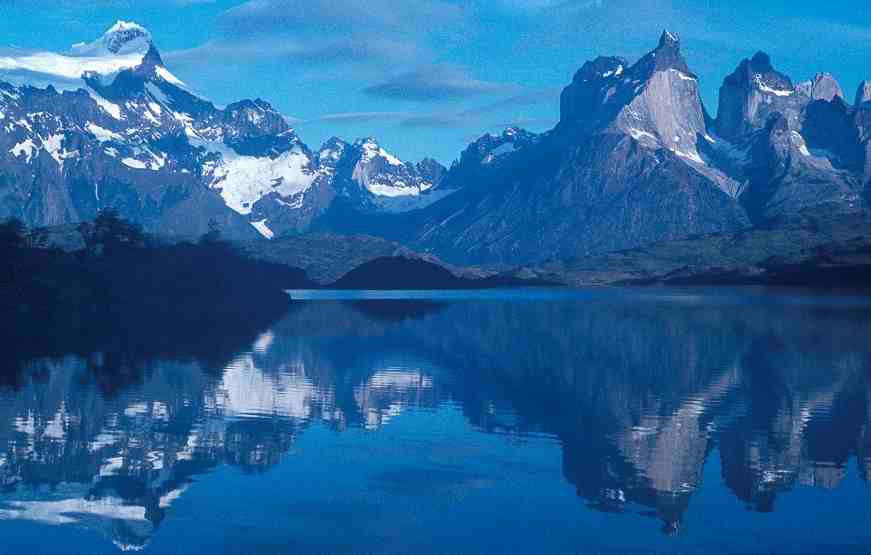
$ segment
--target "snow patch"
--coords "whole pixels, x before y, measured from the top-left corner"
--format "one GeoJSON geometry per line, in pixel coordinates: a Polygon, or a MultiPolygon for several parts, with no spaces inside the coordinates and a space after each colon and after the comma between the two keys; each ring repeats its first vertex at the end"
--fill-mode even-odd
{"type": "Polygon", "coordinates": [[[267,220],[266,219],[255,222],[251,222],[251,224],[261,235],[267,239],[271,239],[274,237],[274,233],[266,224],[267,220]]]}
{"type": "Polygon", "coordinates": [[[704,160],[700,156],[697,152],[688,152],[675,149],[672,150],[675,154],[679,156],[690,160],[696,163],[701,164],[705,164],[704,160]]]}
{"type": "Polygon", "coordinates": [[[121,108],[117,105],[108,101],[89,87],[86,90],[91,97],[101,109],[115,119],[118,120],[122,120],[121,108]]]}
{"type": "Polygon", "coordinates": [[[78,155],[78,151],[66,151],[62,148],[62,144],[64,137],[62,134],[54,134],[42,140],[43,147],[59,165],[62,169],[65,160],[74,157],[78,155]]]}
{"type": "Polygon", "coordinates": [[[416,187],[410,187],[402,181],[397,181],[392,184],[385,184],[370,181],[365,184],[366,189],[373,194],[377,196],[391,197],[412,196],[416,196],[420,194],[420,190],[416,187]]]}
{"type": "Polygon", "coordinates": [[[684,73],[680,71],[675,69],[674,69],[669,70],[673,72],[682,80],[695,82],[697,79],[684,73]]]}
{"type": "Polygon", "coordinates": [[[632,138],[639,141],[643,138],[649,139],[654,141],[658,141],[657,137],[649,132],[641,130],[634,128],[630,128],[628,131],[632,138]]]}
{"type": "Polygon", "coordinates": [[[163,80],[169,83],[179,87],[183,87],[185,86],[184,82],[179,79],[163,66],[157,66],[155,69],[156,74],[163,80]]]}
{"type": "Polygon", "coordinates": [[[26,162],[29,163],[36,149],[35,145],[31,139],[28,139],[24,141],[15,145],[10,151],[13,155],[13,156],[17,158],[22,155],[26,155],[26,162]]]}
{"type": "Polygon", "coordinates": [[[253,204],[269,193],[274,192],[285,198],[307,190],[316,178],[316,173],[310,170],[311,160],[298,146],[275,158],[246,156],[240,155],[222,143],[211,142],[201,144],[209,151],[220,155],[220,159],[205,166],[204,170],[212,175],[211,188],[220,190],[221,195],[227,205],[236,212],[246,215],[251,212],[253,204]]]}
{"type": "Polygon", "coordinates": [[[124,139],[119,135],[92,122],[89,122],[86,127],[87,130],[96,137],[98,141],[102,142],[115,141],[120,141],[124,139]]]}
{"type": "Polygon", "coordinates": [[[786,97],[790,96],[794,94],[794,90],[780,90],[772,88],[765,84],[760,74],[755,75],[755,81],[760,91],[767,93],[772,94],[779,97],[786,97]]]}
{"type": "Polygon", "coordinates": [[[132,158],[122,158],[122,164],[131,168],[143,170],[147,169],[147,165],[143,162],[139,160],[132,158]]]}

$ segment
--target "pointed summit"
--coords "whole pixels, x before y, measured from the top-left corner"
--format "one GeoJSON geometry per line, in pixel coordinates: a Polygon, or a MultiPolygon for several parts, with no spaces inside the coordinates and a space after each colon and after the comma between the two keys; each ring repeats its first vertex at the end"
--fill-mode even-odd
{"type": "Polygon", "coordinates": [[[140,52],[144,49],[148,49],[152,47],[152,38],[150,33],[143,27],[135,23],[123,21],[119,20],[113,27],[109,29],[103,37],[102,42],[107,51],[115,54],[136,53],[140,52]]]}
{"type": "Polygon", "coordinates": [[[772,65],[770,56],[766,53],[762,51],[758,51],[749,61],[750,67],[757,72],[764,73],[773,72],[774,70],[772,65]]]}
{"type": "Polygon", "coordinates": [[[72,46],[72,54],[79,56],[122,56],[135,54],[144,55],[150,50],[154,48],[152,37],[149,31],[137,23],[120,20],[110,28],[98,40],[88,43],[79,43],[72,46]]]}
{"type": "Polygon", "coordinates": [[[811,91],[811,98],[814,100],[822,100],[830,102],[839,97],[843,100],[845,97],[844,93],[836,79],[829,73],[820,73],[815,76],[811,91]]]}
{"type": "Polygon", "coordinates": [[[680,49],[680,38],[677,34],[665,29],[661,35],[658,48],[660,49],[669,48],[680,49]]]}
{"type": "Polygon", "coordinates": [[[686,62],[681,53],[681,43],[678,35],[668,30],[664,30],[659,40],[657,48],[652,51],[638,61],[635,66],[640,72],[649,76],[658,71],[664,71],[670,69],[674,69],[692,75],[686,62]]]}
{"type": "Polygon", "coordinates": [[[863,81],[858,88],[854,108],[854,119],[860,135],[860,139],[866,141],[866,180],[871,178],[871,141],[867,141],[871,136],[871,81],[863,81]]]}
{"type": "Polygon", "coordinates": [[[680,51],[680,40],[677,34],[664,30],[656,47],[630,67],[622,57],[600,57],[585,64],[562,94],[560,129],[586,133],[604,130],[617,130],[651,147],[663,146],[697,162],[699,157],[696,147],[697,136],[706,134],[704,113],[698,91],[698,78],[689,68],[680,51]]]}
{"type": "Polygon", "coordinates": [[[871,102],[871,81],[865,81],[861,82],[857,91],[855,103],[855,106],[858,110],[863,104],[871,102]]]}
{"type": "MultiPolygon", "coordinates": [[[[804,100],[803,94],[797,94],[796,88],[790,78],[773,68],[770,56],[760,50],[752,58],[743,60],[732,74],[725,78],[720,90],[716,127],[717,133],[724,138],[733,139],[752,131],[764,129],[770,115],[777,113],[784,115],[794,128],[797,124],[804,100]]],[[[811,83],[808,88],[814,88],[811,83]]]]}

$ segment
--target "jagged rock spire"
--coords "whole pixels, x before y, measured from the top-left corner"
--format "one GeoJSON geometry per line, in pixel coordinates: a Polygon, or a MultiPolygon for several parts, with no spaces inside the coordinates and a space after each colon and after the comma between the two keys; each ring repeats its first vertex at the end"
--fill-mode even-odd
{"type": "Polygon", "coordinates": [[[845,96],[842,89],[837,81],[830,73],[818,73],[815,77],[812,85],[810,97],[814,100],[822,100],[830,102],[839,97],[843,100],[845,96]]]}
{"type": "Polygon", "coordinates": [[[668,30],[664,29],[660,39],[658,49],[668,48],[680,48],[680,39],[679,35],[668,30]]]}
{"type": "Polygon", "coordinates": [[[752,58],[743,60],[732,74],[725,78],[720,90],[716,129],[717,133],[724,138],[733,139],[755,130],[764,129],[770,115],[777,113],[784,115],[792,126],[798,122],[803,105],[807,100],[807,96],[798,94],[792,81],[788,76],[777,71],[773,66],[770,58],[766,53],[759,51],[752,58]]]}
{"type": "Polygon", "coordinates": [[[749,61],[749,68],[753,71],[764,73],[773,72],[775,71],[772,65],[770,56],[766,53],[762,51],[758,51],[749,61]]]}
{"type": "Polygon", "coordinates": [[[871,81],[863,81],[859,86],[856,96],[854,108],[854,118],[859,134],[861,140],[866,141],[866,180],[871,179],[871,141],[867,140],[871,137],[871,81]]]}
{"type": "MultiPolygon", "coordinates": [[[[677,142],[672,129],[683,128],[695,132],[704,130],[698,120],[704,120],[697,88],[697,77],[689,68],[681,53],[680,36],[668,30],[664,30],[655,49],[630,66],[624,58],[599,56],[594,60],[586,62],[576,74],[571,85],[564,90],[561,99],[561,128],[570,128],[574,131],[589,131],[614,125],[621,113],[637,98],[643,95],[646,99],[640,113],[647,113],[647,108],[651,108],[651,118],[675,120],[667,125],[667,143],[677,142]],[[672,88],[680,89],[683,93],[671,95],[665,91],[672,88]],[[692,126],[676,122],[687,119],[693,120],[692,126]]],[[[638,130],[643,126],[639,124],[632,127],[638,130]]]]}
{"type": "Polygon", "coordinates": [[[858,108],[864,104],[871,102],[871,81],[866,80],[861,83],[858,88],[855,101],[855,106],[858,108]]]}
{"type": "Polygon", "coordinates": [[[678,35],[668,30],[664,30],[660,38],[657,48],[639,60],[634,67],[638,69],[649,76],[658,71],[663,71],[669,69],[675,69],[690,75],[693,75],[681,53],[681,42],[678,35]]]}

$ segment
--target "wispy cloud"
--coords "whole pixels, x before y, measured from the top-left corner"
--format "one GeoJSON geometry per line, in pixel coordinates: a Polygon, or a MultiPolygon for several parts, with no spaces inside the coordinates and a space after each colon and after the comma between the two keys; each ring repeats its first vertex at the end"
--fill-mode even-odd
{"type": "Polygon", "coordinates": [[[296,125],[304,125],[308,123],[314,123],[327,122],[353,124],[377,121],[387,122],[392,121],[399,121],[414,117],[415,114],[408,112],[376,112],[347,112],[322,115],[308,120],[301,121],[296,125]]]}
{"type": "Polygon", "coordinates": [[[342,64],[357,63],[368,64],[402,62],[421,53],[414,44],[394,42],[386,38],[363,40],[350,38],[304,41],[291,38],[279,41],[267,40],[260,38],[245,39],[237,38],[219,38],[193,48],[168,52],[164,57],[168,61],[181,64],[190,63],[198,63],[205,60],[218,60],[231,63],[247,63],[261,61],[273,61],[312,64],[342,64]]]}
{"type": "Polygon", "coordinates": [[[222,16],[220,23],[224,30],[231,33],[284,35],[302,30],[315,30],[369,34],[387,31],[410,36],[423,33],[441,25],[457,23],[463,18],[463,11],[457,4],[440,0],[424,0],[401,2],[386,0],[252,0],[230,9],[222,16]]]}
{"type": "Polygon", "coordinates": [[[484,81],[473,78],[464,70],[456,66],[444,65],[432,65],[398,75],[383,82],[365,88],[364,92],[369,95],[378,97],[401,100],[417,100],[426,101],[465,98],[487,94],[502,93],[509,91],[516,90],[516,86],[484,81]]]}
{"type": "Polygon", "coordinates": [[[165,58],[175,64],[193,67],[218,60],[232,64],[267,63],[285,63],[289,73],[299,64],[336,66],[352,68],[356,74],[369,74],[370,79],[400,71],[409,71],[418,64],[430,62],[436,58],[429,40],[431,33],[450,28],[463,27],[465,11],[451,0],[421,0],[410,2],[395,2],[391,0],[250,0],[224,11],[216,20],[215,32],[209,41],[195,47],[165,53],[165,58]]]}
{"type": "MultiPolygon", "coordinates": [[[[535,105],[552,106],[558,104],[561,88],[548,88],[546,89],[526,91],[494,102],[457,111],[445,111],[437,113],[421,114],[404,119],[399,123],[405,127],[454,127],[463,128],[486,125],[487,120],[496,115],[503,120],[512,119],[518,125],[541,125],[546,121],[556,121],[546,118],[530,118],[522,116],[511,118],[509,111],[516,108],[522,108],[535,105]]],[[[500,124],[492,124],[498,127],[505,127],[500,124]]]]}

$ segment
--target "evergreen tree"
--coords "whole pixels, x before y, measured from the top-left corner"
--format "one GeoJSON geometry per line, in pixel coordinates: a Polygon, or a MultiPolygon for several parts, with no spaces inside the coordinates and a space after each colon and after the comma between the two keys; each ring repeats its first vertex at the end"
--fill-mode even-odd
{"type": "Polygon", "coordinates": [[[117,250],[124,247],[139,247],[144,245],[144,236],[141,229],[138,225],[123,218],[119,215],[118,211],[112,208],[107,208],[100,211],[92,224],[83,224],[80,229],[89,249],[104,252],[117,250]]]}
{"type": "Polygon", "coordinates": [[[7,253],[25,247],[25,242],[26,226],[20,219],[14,218],[10,218],[0,224],[0,252],[7,253]]]}
{"type": "Polygon", "coordinates": [[[26,226],[22,221],[16,218],[11,218],[0,224],[0,288],[10,285],[19,277],[26,244],[26,226]]]}

